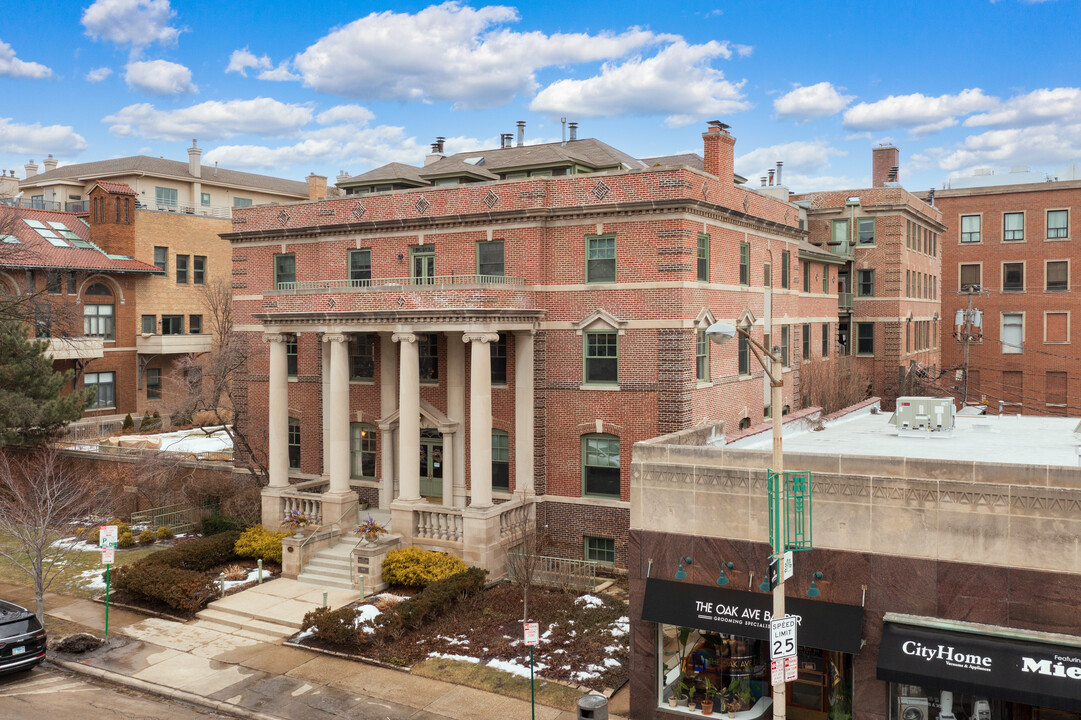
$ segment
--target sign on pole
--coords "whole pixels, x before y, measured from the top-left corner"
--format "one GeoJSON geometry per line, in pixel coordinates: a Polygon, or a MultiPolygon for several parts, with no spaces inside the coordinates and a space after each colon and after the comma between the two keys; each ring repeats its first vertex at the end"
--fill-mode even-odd
{"type": "Polygon", "coordinates": [[[524,644],[528,646],[534,646],[539,644],[539,622],[527,623],[524,624],[524,644]]]}
{"type": "Polygon", "coordinates": [[[797,657],[794,655],[786,657],[783,661],[784,665],[784,681],[788,683],[797,679],[797,657]]]}
{"type": "Polygon", "coordinates": [[[784,553],[783,560],[783,576],[785,582],[793,576],[794,558],[792,550],[784,553]]]}
{"type": "Polygon", "coordinates": [[[784,617],[772,619],[770,625],[770,654],[771,660],[778,660],[795,656],[797,651],[797,619],[792,616],[784,616],[784,617]]]}
{"type": "Polygon", "coordinates": [[[99,526],[99,547],[103,548],[108,546],[116,548],[118,544],[118,526],[115,525],[99,526]]]}
{"type": "Polygon", "coordinates": [[[784,660],[773,660],[771,663],[771,685],[776,686],[785,683],[784,668],[784,660]]]}
{"type": "Polygon", "coordinates": [[[115,563],[115,548],[111,546],[106,546],[102,548],[101,547],[102,559],[103,564],[107,565],[111,565],[115,563]]]}

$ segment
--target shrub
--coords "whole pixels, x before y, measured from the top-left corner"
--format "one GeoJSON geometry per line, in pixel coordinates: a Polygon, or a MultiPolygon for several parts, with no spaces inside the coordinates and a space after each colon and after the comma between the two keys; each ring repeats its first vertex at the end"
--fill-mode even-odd
{"type": "Polygon", "coordinates": [[[203,519],[201,526],[201,531],[204,536],[209,536],[225,532],[236,531],[241,529],[242,523],[237,519],[215,513],[203,519]]]}
{"type": "Polygon", "coordinates": [[[414,547],[389,551],[383,563],[383,581],[391,585],[402,585],[410,587],[424,588],[434,582],[466,571],[467,567],[461,559],[443,552],[429,551],[414,547]]]}
{"type": "Polygon", "coordinates": [[[129,412],[125,417],[122,424],[122,432],[126,434],[132,432],[134,429],[134,421],[131,414],[129,412]]]}
{"type": "Polygon", "coordinates": [[[260,525],[256,525],[244,532],[237,541],[235,545],[235,551],[238,556],[242,557],[261,558],[265,561],[282,563],[282,549],[281,540],[291,535],[290,531],[268,531],[260,525]]]}
{"type": "Polygon", "coordinates": [[[164,540],[171,539],[175,537],[175,535],[171,528],[167,526],[162,526],[157,529],[156,535],[158,540],[164,540]]]}
{"type": "Polygon", "coordinates": [[[391,630],[399,623],[410,629],[417,629],[425,623],[446,613],[457,603],[477,594],[484,588],[485,572],[477,568],[471,568],[446,578],[432,583],[415,596],[398,604],[381,617],[379,624],[391,630]]]}
{"type": "Polygon", "coordinates": [[[190,541],[154,553],[138,561],[138,565],[153,565],[197,571],[203,571],[236,560],[235,545],[240,536],[240,531],[232,531],[190,541]]]}
{"type": "Polygon", "coordinates": [[[126,530],[118,533],[118,548],[129,548],[135,545],[135,541],[132,533],[130,530],[126,530]]]}
{"type": "Polygon", "coordinates": [[[355,608],[349,607],[343,607],[333,610],[326,608],[318,608],[307,613],[303,618],[302,629],[306,630],[313,629],[320,640],[338,646],[351,648],[359,645],[359,638],[356,623],[357,612],[355,608]]]}
{"type": "Polygon", "coordinates": [[[138,596],[159,601],[172,608],[186,614],[194,613],[214,594],[209,581],[201,572],[139,562],[132,565],[119,567],[115,571],[115,581],[116,587],[138,596]]]}
{"type": "Polygon", "coordinates": [[[138,536],[138,543],[145,545],[152,544],[156,539],[156,535],[154,531],[149,529],[145,529],[138,536]]]}

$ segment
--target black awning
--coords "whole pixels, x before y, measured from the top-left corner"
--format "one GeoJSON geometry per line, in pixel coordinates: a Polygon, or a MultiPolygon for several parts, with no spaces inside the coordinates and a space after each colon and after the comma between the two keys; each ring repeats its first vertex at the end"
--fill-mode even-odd
{"type": "MultiPolygon", "coordinates": [[[[646,581],[642,620],[765,640],[769,640],[769,625],[772,613],[772,594],[751,592],[651,578],[646,581]]],[[[859,652],[861,645],[863,607],[786,597],[786,613],[799,619],[797,640],[799,645],[854,654],[859,652]]]]}
{"type": "Polygon", "coordinates": [[[963,691],[996,699],[1073,712],[1081,712],[1081,647],[1076,647],[961,632],[954,632],[914,625],[886,622],[884,626],[876,676],[882,680],[901,682],[939,690],[963,691]]]}

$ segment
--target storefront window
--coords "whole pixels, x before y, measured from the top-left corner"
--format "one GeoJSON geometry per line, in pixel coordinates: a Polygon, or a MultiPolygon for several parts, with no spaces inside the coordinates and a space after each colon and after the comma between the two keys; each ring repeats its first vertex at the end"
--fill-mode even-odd
{"type": "MultiPolygon", "coordinates": [[[[715,632],[660,624],[662,668],[658,697],[661,707],[671,706],[695,714],[701,714],[703,703],[713,699],[712,713],[734,715],[737,720],[756,720],[772,716],[772,695],[768,641],[715,632]]],[[[787,684],[787,704],[789,708],[802,708],[819,714],[825,720],[851,720],[851,655],[840,652],[800,647],[798,657],[798,678],[787,684]]]]}
{"type": "MultiPolygon", "coordinates": [[[[890,720],[1008,720],[1012,715],[1007,711],[1011,704],[981,696],[967,693],[926,689],[919,686],[900,683],[890,683],[890,720]]],[[[1067,713],[1065,717],[1078,717],[1067,713]]]]}

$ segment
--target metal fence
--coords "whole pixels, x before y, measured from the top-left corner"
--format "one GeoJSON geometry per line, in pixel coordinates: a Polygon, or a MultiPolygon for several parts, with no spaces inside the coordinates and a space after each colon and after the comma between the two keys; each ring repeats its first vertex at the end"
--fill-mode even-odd
{"type": "MultiPolygon", "coordinates": [[[[563,589],[572,589],[584,591],[592,591],[597,587],[596,572],[598,562],[545,556],[528,556],[521,561],[521,565],[528,566],[533,563],[533,584],[556,587],[563,589]]],[[[512,581],[517,579],[514,575],[514,566],[518,563],[510,562],[508,566],[508,575],[512,581]]]]}
{"type": "Polygon", "coordinates": [[[199,512],[195,507],[187,504],[176,504],[132,513],[130,519],[130,525],[148,524],[149,528],[155,530],[160,527],[167,526],[175,533],[193,532],[196,528],[195,521],[199,512]]]}

